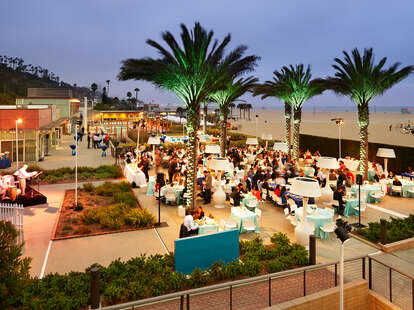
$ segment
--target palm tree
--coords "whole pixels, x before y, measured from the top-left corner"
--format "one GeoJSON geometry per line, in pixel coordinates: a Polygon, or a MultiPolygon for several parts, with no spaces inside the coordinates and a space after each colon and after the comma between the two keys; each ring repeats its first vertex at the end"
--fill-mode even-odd
{"type": "Polygon", "coordinates": [[[357,105],[358,113],[358,122],[360,129],[360,164],[359,171],[367,179],[368,167],[368,137],[369,115],[369,103],[378,95],[382,94],[393,86],[407,77],[414,72],[414,66],[407,66],[397,71],[400,64],[396,62],[387,69],[383,69],[388,58],[382,58],[376,65],[374,62],[374,57],[372,48],[368,49],[364,49],[364,53],[362,57],[356,48],[351,51],[352,56],[343,50],[344,59],[335,58],[333,68],[337,71],[334,77],[328,77],[326,83],[327,88],[332,90],[336,93],[342,95],[347,96],[357,105]]]}
{"type": "Polygon", "coordinates": [[[293,158],[297,160],[299,156],[300,136],[300,130],[302,107],[305,102],[316,95],[322,94],[325,89],[325,81],[322,79],[315,79],[311,80],[312,76],[310,66],[307,67],[305,72],[303,63],[295,66],[291,65],[288,67],[284,66],[281,70],[281,76],[283,76],[285,83],[289,92],[289,101],[293,109],[293,158]]]}
{"type": "Polygon", "coordinates": [[[225,157],[226,153],[227,133],[227,121],[230,110],[230,105],[236,100],[252,88],[258,80],[252,76],[247,78],[241,78],[236,81],[232,81],[228,83],[226,89],[217,91],[209,96],[210,99],[217,103],[220,113],[221,127],[222,127],[220,143],[221,149],[221,156],[225,157]]]}
{"type": "Polygon", "coordinates": [[[242,109],[244,109],[244,104],[241,103],[237,105],[237,107],[240,111],[240,120],[242,117],[242,109]]]}
{"type": "Polygon", "coordinates": [[[136,95],[135,99],[136,99],[137,102],[138,100],[138,92],[141,90],[139,88],[135,88],[134,90],[136,95]]]}
{"type": "Polygon", "coordinates": [[[176,115],[177,113],[180,119],[180,123],[181,125],[181,120],[185,112],[185,109],[181,107],[178,107],[176,110],[176,115]]]}
{"type": "Polygon", "coordinates": [[[246,108],[248,113],[248,120],[250,121],[251,120],[250,115],[250,110],[253,108],[251,104],[246,104],[246,108]]]}
{"type": "Polygon", "coordinates": [[[253,96],[261,95],[261,99],[264,99],[268,97],[275,97],[283,101],[284,105],[285,127],[285,138],[288,149],[288,157],[291,158],[291,130],[292,108],[289,95],[290,91],[285,83],[285,77],[277,71],[274,71],[274,75],[273,80],[266,81],[262,84],[256,85],[253,92],[253,96]]]}
{"type": "Polygon", "coordinates": [[[169,50],[152,40],[147,40],[147,44],[155,48],[161,54],[161,58],[126,59],[122,63],[121,71],[118,76],[120,80],[127,80],[131,79],[148,81],[161,88],[173,91],[184,102],[187,112],[188,154],[188,169],[187,180],[188,198],[186,203],[187,207],[194,208],[195,202],[196,169],[197,149],[197,131],[200,124],[199,115],[200,105],[208,95],[222,89],[228,82],[236,76],[252,69],[258,57],[254,56],[242,57],[248,47],[240,46],[224,57],[225,48],[232,38],[228,34],[221,43],[213,39],[213,31],[206,31],[199,23],[195,23],[194,27],[190,32],[185,25],[181,25],[181,47],[171,33],[167,31],[162,34],[162,38],[167,45],[169,50]]]}
{"type": "Polygon", "coordinates": [[[93,93],[93,97],[95,100],[95,94],[98,87],[96,83],[92,83],[91,85],[91,89],[93,93]]]}
{"type": "Polygon", "coordinates": [[[237,107],[236,106],[234,102],[232,102],[232,104],[231,102],[229,106],[230,108],[230,116],[233,117],[233,108],[237,107]]]}

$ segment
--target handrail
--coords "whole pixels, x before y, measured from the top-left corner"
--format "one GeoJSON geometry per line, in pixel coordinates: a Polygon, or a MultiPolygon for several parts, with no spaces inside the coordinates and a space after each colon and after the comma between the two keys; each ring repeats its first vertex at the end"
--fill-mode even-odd
{"type": "MultiPolygon", "coordinates": [[[[154,297],[144,299],[111,306],[104,307],[99,309],[108,310],[116,310],[128,308],[141,305],[160,302],[178,298],[182,296],[188,295],[192,295],[202,293],[209,292],[234,286],[239,286],[245,284],[264,281],[266,280],[280,278],[299,273],[306,271],[309,271],[339,264],[339,261],[336,261],[328,263],[320,264],[293,269],[270,274],[263,275],[250,278],[227,282],[194,289],[187,290],[154,297]]],[[[350,258],[345,260],[344,262],[355,261],[367,257],[367,255],[363,255],[350,258]]]]}
{"type": "Polygon", "coordinates": [[[412,280],[414,280],[414,276],[410,275],[407,274],[397,269],[396,268],[386,264],[375,258],[369,254],[368,253],[368,257],[380,264],[386,267],[391,269],[396,272],[397,272],[406,277],[412,280]]]}

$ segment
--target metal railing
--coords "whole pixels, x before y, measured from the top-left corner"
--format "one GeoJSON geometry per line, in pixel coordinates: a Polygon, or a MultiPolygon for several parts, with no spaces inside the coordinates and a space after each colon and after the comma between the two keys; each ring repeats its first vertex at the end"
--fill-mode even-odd
{"type": "Polygon", "coordinates": [[[14,226],[17,231],[18,234],[17,239],[17,245],[22,245],[24,241],[23,228],[23,220],[24,210],[23,205],[19,204],[5,203],[0,203],[0,220],[6,221],[10,221],[14,226]]]}
{"type": "MultiPolygon", "coordinates": [[[[290,300],[318,292],[338,285],[338,266],[339,262],[330,262],[332,263],[321,264],[310,266],[234,281],[169,294],[101,308],[106,310],[133,309],[144,307],[150,309],[188,309],[231,309],[236,308],[255,309],[259,309],[290,300]]],[[[345,261],[345,281],[348,282],[357,279],[365,279],[366,273],[366,263],[367,255],[352,258],[345,261]]]]}

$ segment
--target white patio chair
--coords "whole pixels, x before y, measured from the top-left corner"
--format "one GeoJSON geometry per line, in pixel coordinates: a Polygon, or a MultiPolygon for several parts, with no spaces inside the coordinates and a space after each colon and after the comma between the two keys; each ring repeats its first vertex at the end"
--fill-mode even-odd
{"type": "Polygon", "coordinates": [[[261,210],[258,208],[255,209],[255,214],[260,222],[260,226],[262,226],[262,221],[261,223],[262,217],[262,210],[261,210]]]}
{"type": "Polygon", "coordinates": [[[223,219],[220,221],[220,225],[221,225],[223,230],[225,231],[232,230],[237,228],[237,224],[233,221],[229,220],[227,221],[223,219]]]}
{"type": "Polygon", "coordinates": [[[367,203],[365,202],[363,203],[361,199],[360,207],[357,205],[353,207],[353,209],[359,212],[359,208],[361,212],[361,217],[365,216],[366,218],[367,203]]]}
{"type": "Polygon", "coordinates": [[[230,205],[234,205],[234,199],[230,197],[230,205]]]}
{"type": "Polygon", "coordinates": [[[250,202],[249,200],[248,207],[248,208],[252,209],[256,209],[258,206],[258,201],[256,200],[251,200],[250,202]]]}
{"type": "Polygon", "coordinates": [[[330,223],[324,223],[324,225],[320,228],[323,232],[330,233],[334,232],[336,227],[336,224],[332,222],[330,223]]]}
{"type": "Polygon", "coordinates": [[[371,192],[370,196],[375,199],[382,199],[384,195],[382,191],[378,192],[371,192]]]}
{"type": "Polygon", "coordinates": [[[284,213],[287,220],[290,220],[290,215],[289,208],[284,208],[284,213]]]}
{"type": "Polygon", "coordinates": [[[414,188],[411,189],[407,191],[410,195],[409,197],[414,197],[414,188]]]}
{"type": "Polygon", "coordinates": [[[289,219],[291,224],[296,227],[298,224],[298,219],[297,221],[296,217],[292,216],[291,215],[289,219]]]}
{"type": "Polygon", "coordinates": [[[392,192],[393,196],[395,192],[396,193],[399,194],[400,197],[402,194],[402,186],[394,186],[393,184],[392,188],[392,192]]]}
{"type": "Polygon", "coordinates": [[[242,224],[242,228],[248,232],[254,232],[256,230],[256,226],[253,220],[244,220],[242,224]]]}
{"type": "Polygon", "coordinates": [[[290,213],[294,213],[298,207],[297,207],[296,203],[291,199],[288,199],[287,201],[290,208],[290,213]]]}

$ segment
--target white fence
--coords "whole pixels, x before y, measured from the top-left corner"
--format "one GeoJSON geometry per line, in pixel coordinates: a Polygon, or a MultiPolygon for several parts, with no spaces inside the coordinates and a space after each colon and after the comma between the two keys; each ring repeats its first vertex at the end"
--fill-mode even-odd
{"type": "Polygon", "coordinates": [[[0,220],[9,221],[13,224],[18,233],[17,242],[18,245],[22,245],[24,240],[23,233],[23,218],[24,210],[23,205],[19,204],[4,203],[0,203],[0,220]]]}

